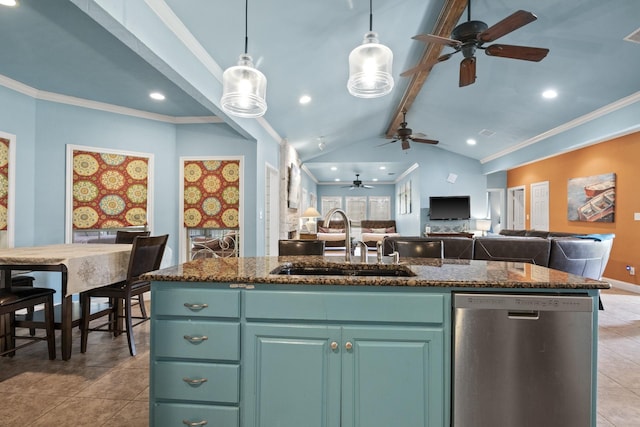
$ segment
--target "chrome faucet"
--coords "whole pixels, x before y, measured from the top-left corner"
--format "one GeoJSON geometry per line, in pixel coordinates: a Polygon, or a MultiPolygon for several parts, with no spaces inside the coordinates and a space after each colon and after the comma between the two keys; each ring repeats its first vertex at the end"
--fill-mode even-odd
{"type": "Polygon", "coordinates": [[[350,221],[346,214],[342,209],[338,208],[332,208],[325,216],[323,222],[323,227],[329,227],[330,220],[333,215],[337,213],[342,216],[343,220],[345,223],[345,262],[351,262],[351,232],[350,221]]]}

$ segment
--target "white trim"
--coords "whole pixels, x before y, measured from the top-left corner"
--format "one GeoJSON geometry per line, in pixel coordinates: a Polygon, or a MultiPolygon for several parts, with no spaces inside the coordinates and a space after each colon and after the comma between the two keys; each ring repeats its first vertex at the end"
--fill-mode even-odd
{"type": "Polygon", "coordinates": [[[414,163],[405,171],[393,181],[394,184],[398,184],[401,181],[405,179],[408,175],[419,167],[419,163],[414,163]]]}
{"type": "Polygon", "coordinates": [[[636,293],[640,293],[640,286],[631,283],[603,277],[601,280],[610,283],[612,287],[613,287],[631,292],[636,293]]]}
{"type": "Polygon", "coordinates": [[[186,156],[180,157],[178,166],[179,172],[179,222],[178,226],[179,232],[179,263],[187,262],[187,253],[186,242],[187,240],[186,227],[184,227],[184,161],[192,161],[239,160],[239,174],[240,180],[239,187],[240,197],[239,202],[238,217],[239,229],[240,233],[239,240],[240,250],[238,255],[243,258],[244,252],[245,233],[246,227],[244,227],[244,201],[245,197],[244,184],[245,179],[244,172],[244,168],[245,156],[186,156]]]}
{"type": "Polygon", "coordinates": [[[73,226],[72,222],[73,214],[73,150],[97,153],[115,154],[147,158],[148,162],[147,187],[147,227],[151,234],[154,235],[154,154],[106,148],[94,147],[70,144],[66,144],[66,164],[65,205],[65,243],[71,243],[73,238],[73,226]]]}
{"type": "Polygon", "coordinates": [[[95,101],[39,90],[26,85],[2,75],[0,75],[0,85],[36,99],[41,100],[80,107],[146,119],[174,124],[225,123],[220,117],[214,116],[201,116],[187,117],[173,116],[158,114],[121,106],[95,101]]]}
{"type": "Polygon", "coordinates": [[[8,248],[13,248],[15,244],[15,195],[16,147],[16,135],[0,131],[0,137],[9,140],[8,164],[7,213],[7,231],[6,242],[8,248]]]}
{"type": "MultiPolygon", "coordinates": [[[[640,101],[640,91],[632,94],[582,116],[533,137],[499,152],[486,157],[480,160],[480,163],[483,164],[501,157],[515,152],[523,148],[582,125],[586,123],[628,106],[636,102],[640,101]]],[[[582,145],[568,149],[554,154],[554,156],[575,150],[586,146],[582,145]]],[[[630,133],[634,131],[627,130],[613,136],[609,135],[602,140],[609,140],[613,137],[623,136],[623,132],[630,133]]],[[[536,161],[542,160],[538,158],[536,161]]],[[[596,141],[595,143],[602,141],[596,141]]]]}

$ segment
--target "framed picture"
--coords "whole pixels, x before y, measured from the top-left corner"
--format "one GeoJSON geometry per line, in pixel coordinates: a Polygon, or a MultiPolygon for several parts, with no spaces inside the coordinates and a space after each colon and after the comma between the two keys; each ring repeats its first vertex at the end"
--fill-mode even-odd
{"type": "Polygon", "coordinates": [[[300,170],[293,162],[289,168],[288,198],[288,208],[297,210],[299,206],[300,201],[301,179],[300,170]]]}
{"type": "Polygon", "coordinates": [[[609,173],[600,175],[575,178],[569,179],[567,192],[568,196],[568,221],[574,221],[597,222],[614,222],[615,210],[615,197],[616,177],[615,173],[609,173]]]}

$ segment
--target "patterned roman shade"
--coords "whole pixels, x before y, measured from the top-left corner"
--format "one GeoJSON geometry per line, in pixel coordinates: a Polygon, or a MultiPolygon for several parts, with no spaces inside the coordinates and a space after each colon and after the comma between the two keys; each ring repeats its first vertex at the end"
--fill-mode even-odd
{"type": "Polygon", "coordinates": [[[8,195],[9,191],[9,181],[8,177],[9,161],[9,148],[10,140],[5,138],[0,138],[0,230],[7,230],[8,195]]]}
{"type": "Polygon", "coordinates": [[[73,229],[110,229],[134,226],[146,226],[147,220],[148,158],[117,154],[73,150],[73,229]]]}
{"type": "Polygon", "coordinates": [[[191,228],[219,228],[234,229],[238,228],[240,190],[240,160],[189,160],[184,162],[184,226],[191,228]]]}

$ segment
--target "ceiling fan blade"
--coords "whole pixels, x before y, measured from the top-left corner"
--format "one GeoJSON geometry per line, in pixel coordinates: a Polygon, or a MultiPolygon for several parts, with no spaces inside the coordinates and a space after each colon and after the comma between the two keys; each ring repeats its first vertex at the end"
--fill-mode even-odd
{"type": "Polygon", "coordinates": [[[401,77],[406,77],[414,74],[420,71],[427,70],[431,68],[438,63],[446,60],[450,58],[454,54],[458,52],[458,50],[441,56],[436,59],[436,60],[428,62],[423,64],[419,64],[407,70],[400,74],[401,77]]]}
{"type": "Polygon", "coordinates": [[[462,60],[460,66],[459,87],[463,87],[474,83],[476,79],[476,57],[470,57],[462,60]]]}
{"type": "Polygon", "coordinates": [[[382,146],[392,143],[397,142],[397,139],[394,139],[394,140],[380,144],[375,147],[378,147],[382,146]]]}
{"type": "Polygon", "coordinates": [[[368,185],[362,185],[363,188],[367,189],[371,189],[375,188],[375,187],[368,185]]]}
{"type": "Polygon", "coordinates": [[[498,44],[494,44],[485,48],[485,53],[490,56],[494,56],[538,62],[545,58],[549,51],[549,49],[543,48],[520,46],[498,44]]]}
{"type": "Polygon", "coordinates": [[[438,36],[430,34],[420,34],[411,38],[413,39],[421,41],[427,44],[430,43],[442,44],[458,49],[462,44],[460,41],[448,38],[438,36]]]}
{"type": "Polygon", "coordinates": [[[410,145],[408,140],[403,140],[402,143],[401,148],[402,146],[402,150],[406,150],[410,148],[410,145]]]}
{"type": "Polygon", "coordinates": [[[421,138],[411,138],[412,141],[417,142],[431,144],[438,144],[439,142],[438,140],[434,140],[421,138]]]}
{"type": "Polygon", "coordinates": [[[478,40],[482,42],[490,42],[495,40],[523,26],[536,20],[538,18],[533,13],[523,10],[519,10],[500,21],[478,35],[478,40]]]}

